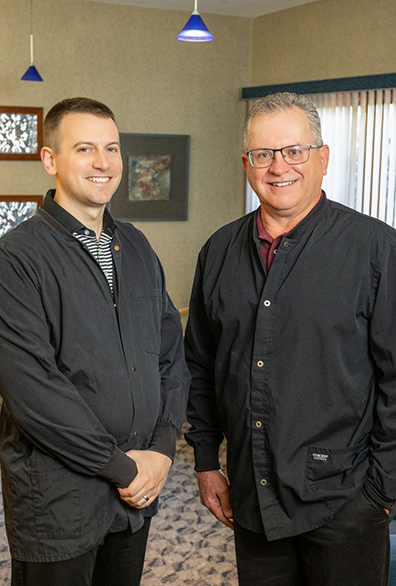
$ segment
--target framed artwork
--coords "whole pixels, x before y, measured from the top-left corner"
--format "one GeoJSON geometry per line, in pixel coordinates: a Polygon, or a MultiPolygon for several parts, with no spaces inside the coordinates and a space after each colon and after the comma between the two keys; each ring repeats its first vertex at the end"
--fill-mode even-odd
{"type": "Polygon", "coordinates": [[[40,160],[40,152],[43,145],[43,108],[26,107],[0,106],[0,160],[40,160]]]}
{"type": "Polygon", "coordinates": [[[12,196],[6,195],[0,195],[0,237],[20,223],[34,215],[37,210],[41,205],[43,200],[43,196],[25,195],[27,196],[17,195],[12,196]]]}
{"type": "Polygon", "coordinates": [[[109,205],[109,209],[115,218],[127,220],[172,221],[187,220],[188,187],[189,145],[190,136],[185,135],[129,134],[121,133],[120,138],[123,163],[123,173],[121,182],[109,205]]]}

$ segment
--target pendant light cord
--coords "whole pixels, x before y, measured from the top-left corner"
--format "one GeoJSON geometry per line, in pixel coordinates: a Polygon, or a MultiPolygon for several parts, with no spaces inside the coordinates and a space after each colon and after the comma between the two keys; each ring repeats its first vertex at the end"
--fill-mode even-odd
{"type": "Polygon", "coordinates": [[[31,64],[32,66],[34,62],[33,59],[33,7],[32,9],[33,0],[30,0],[30,50],[31,64]]]}

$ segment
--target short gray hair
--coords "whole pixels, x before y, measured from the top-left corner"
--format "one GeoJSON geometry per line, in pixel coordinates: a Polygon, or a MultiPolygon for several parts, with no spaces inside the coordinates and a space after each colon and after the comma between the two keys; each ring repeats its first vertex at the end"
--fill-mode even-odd
{"type": "Polygon", "coordinates": [[[314,102],[304,95],[300,95],[288,92],[271,94],[254,102],[248,113],[244,133],[244,151],[246,152],[249,144],[251,123],[253,119],[256,115],[261,115],[284,112],[296,107],[300,109],[307,115],[313,140],[316,146],[322,146],[323,142],[320,118],[314,102]]]}

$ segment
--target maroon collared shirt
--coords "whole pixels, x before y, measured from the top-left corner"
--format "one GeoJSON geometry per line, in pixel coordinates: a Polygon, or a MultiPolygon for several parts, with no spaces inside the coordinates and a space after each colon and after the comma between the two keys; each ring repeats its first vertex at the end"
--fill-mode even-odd
{"type": "MultiPolygon", "coordinates": [[[[267,231],[262,221],[261,214],[261,207],[257,211],[256,222],[257,226],[258,236],[260,240],[260,253],[266,266],[268,273],[274,260],[280,243],[283,236],[284,236],[288,233],[284,233],[275,238],[272,237],[267,231]]],[[[324,194],[322,190],[321,195],[319,200],[309,213],[323,200],[324,194]]]]}
{"type": "Polygon", "coordinates": [[[271,266],[277,252],[278,247],[282,238],[286,234],[282,234],[275,238],[270,235],[265,228],[261,216],[261,209],[260,207],[257,213],[256,219],[258,234],[260,241],[260,253],[266,266],[268,272],[271,266]]]}

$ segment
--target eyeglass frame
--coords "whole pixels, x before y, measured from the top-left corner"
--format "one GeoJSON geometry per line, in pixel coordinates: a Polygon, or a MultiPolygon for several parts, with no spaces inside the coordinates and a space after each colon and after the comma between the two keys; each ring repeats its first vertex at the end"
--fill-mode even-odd
{"type": "Polygon", "coordinates": [[[262,148],[252,149],[244,154],[248,155],[249,162],[253,168],[267,168],[271,167],[275,159],[275,153],[280,152],[286,164],[291,165],[304,164],[309,161],[310,156],[310,152],[311,148],[320,149],[325,145],[317,146],[319,145],[301,144],[297,144],[295,145],[290,145],[283,147],[279,149],[262,148]],[[284,153],[283,155],[283,150],[294,146],[303,146],[308,147],[308,156],[306,160],[300,163],[287,163],[284,153]],[[260,150],[270,151],[273,153],[272,158],[270,164],[265,166],[257,167],[252,163],[251,157],[251,153],[255,151],[259,151],[260,150]]]}

